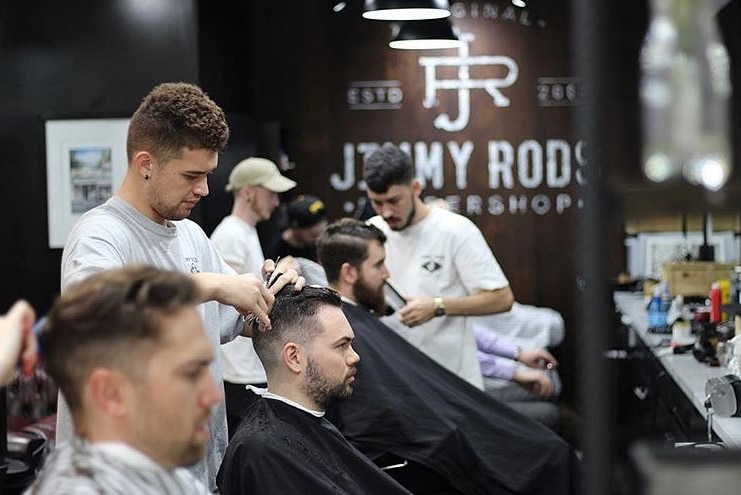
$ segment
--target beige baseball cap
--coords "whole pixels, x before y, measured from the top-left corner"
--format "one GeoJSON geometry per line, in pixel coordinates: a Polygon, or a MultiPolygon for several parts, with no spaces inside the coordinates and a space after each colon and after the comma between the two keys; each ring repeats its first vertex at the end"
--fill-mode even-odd
{"type": "Polygon", "coordinates": [[[260,186],[270,191],[277,193],[281,193],[294,188],[298,183],[282,175],[275,163],[267,159],[256,157],[250,157],[238,163],[233,169],[230,174],[228,183],[226,187],[226,192],[231,192],[246,186],[260,186]]]}

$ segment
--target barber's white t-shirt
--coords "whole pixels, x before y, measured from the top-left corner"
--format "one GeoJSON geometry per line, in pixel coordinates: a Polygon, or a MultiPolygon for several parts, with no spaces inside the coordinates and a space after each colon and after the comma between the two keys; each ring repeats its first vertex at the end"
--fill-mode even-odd
{"type": "MultiPolygon", "coordinates": [[[[473,222],[463,216],[432,206],[430,212],[422,221],[401,231],[392,231],[379,215],[368,220],[381,229],[387,235],[386,252],[386,262],[390,271],[392,283],[406,296],[418,296],[456,298],[473,294],[482,290],[495,290],[510,286],[508,281],[482,234],[473,222]]],[[[411,328],[395,325],[401,335],[440,364],[482,390],[483,380],[476,352],[476,341],[466,316],[444,316],[435,318],[422,325],[411,328]]]]}

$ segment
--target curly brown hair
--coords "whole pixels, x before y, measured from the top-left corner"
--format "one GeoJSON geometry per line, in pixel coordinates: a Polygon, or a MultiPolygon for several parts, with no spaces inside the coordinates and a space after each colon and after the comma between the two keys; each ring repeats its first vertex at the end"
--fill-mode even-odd
{"type": "Polygon", "coordinates": [[[127,157],[130,162],[136,152],[144,150],[149,151],[159,161],[163,162],[180,156],[184,147],[194,150],[207,149],[218,152],[222,151],[229,139],[229,130],[224,113],[220,107],[199,87],[188,83],[164,83],[157,86],[145,97],[130,121],[127,139],[127,157]]]}

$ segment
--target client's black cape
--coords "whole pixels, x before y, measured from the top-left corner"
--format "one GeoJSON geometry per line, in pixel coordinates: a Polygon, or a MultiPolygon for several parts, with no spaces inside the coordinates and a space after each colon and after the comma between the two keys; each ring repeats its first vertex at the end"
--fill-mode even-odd
{"type": "Polygon", "coordinates": [[[354,348],[360,356],[353,394],[349,399],[331,404],[327,417],[359,450],[373,459],[386,452],[414,461],[441,474],[454,488],[468,495],[510,493],[543,493],[558,494],[575,493],[573,476],[574,457],[570,447],[554,432],[487,395],[430,359],[363,308],[345,303],[342,308],[355,333],[354,348]]]}
{"type": "Polygon", "coordinates": [[[258,399],[250,408],[229,444],[217,477],[217,485],[222,495],[339,494],[355,495],[360,494],[411,494],[359,452],[325,418],[319,418],[283,402],[272,399],[258,399]]]}

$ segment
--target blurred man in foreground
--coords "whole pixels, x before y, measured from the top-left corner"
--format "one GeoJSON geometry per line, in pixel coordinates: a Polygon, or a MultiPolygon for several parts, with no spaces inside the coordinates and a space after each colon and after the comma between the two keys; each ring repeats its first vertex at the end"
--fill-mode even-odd
{"type": "Polygon", "coordinates": [[[222,401],[223,394],[208,370],[215,354],[197,309],[200,298],[196,283],[184,274],[139,265],[95,274],[70,288],[54,303],[40,337],[49,374],[57,383],[70,408],[74,422],[75,437],[55,450],[28,493],[34,495],[54,494],[99,493],[128,495],[157,493],[170,494],[203,494],[211,492],[184,467],[195,464],[204,457],[210,437],[208,425],[212,407],[222,401]]]}

